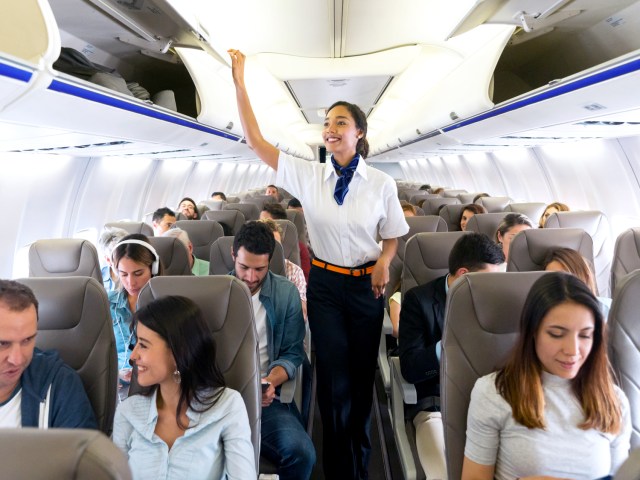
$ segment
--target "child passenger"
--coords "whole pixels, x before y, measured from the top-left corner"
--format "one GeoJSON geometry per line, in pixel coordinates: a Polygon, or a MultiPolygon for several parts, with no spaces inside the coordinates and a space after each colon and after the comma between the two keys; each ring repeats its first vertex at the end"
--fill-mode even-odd
{"type": "Polygon", "coordinates": [[[117,407],[112,440],[127,456],[134,479],[183,478],[244,480],[256,477],[255,459],[246,407],[239,393],[225,386],[223,377],[216,365],[216,352],[214,342],[201,311],[193,301],[181,296],[168,296],[156,300],[138,310],[132,319],[137,342],[130,358],[137,368],[139,385],[150,388],[149,394],[132,395],[117,407]]]}
{"type": "Polygon", "coordinates": [[[614,474],[629,454],[631,428],[629,403],[625,395],[614,383],[607,356],[605,324],[598,302],[587,286],[575,276],[553,271],[535,282],[526,300],[521,319],[520,336],[504,368],[479,379],[473,388],[467,422],[467,434],[462,480],[519,479],[535,476],[574,479],[595,479],[614,474]]]}

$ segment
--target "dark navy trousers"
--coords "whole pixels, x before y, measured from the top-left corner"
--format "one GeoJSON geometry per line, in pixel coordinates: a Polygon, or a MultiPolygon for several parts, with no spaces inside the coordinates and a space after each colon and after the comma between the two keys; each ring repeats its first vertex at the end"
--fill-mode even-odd
{"type": "Polygon", "coordinates": [[[323,425],[323,466],[326,479],[368,479],[367,470],[371,451],[370,422],[374,377],[383,318],[384,298],[374,299],[369,275],[356,277],[333,272],[314,266],[311,270],[307,296],[309,320],[316,353],[317,387],[317,397],[323,425]]]}

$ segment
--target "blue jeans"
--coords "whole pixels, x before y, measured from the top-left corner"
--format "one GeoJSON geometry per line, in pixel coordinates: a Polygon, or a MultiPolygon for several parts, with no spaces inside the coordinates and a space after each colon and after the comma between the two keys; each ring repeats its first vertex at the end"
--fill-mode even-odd
{"type": "Polygon", "coordinates": [[[309,479],[316,459],[315,449],[311,440],[302,425],[299,413],[294,403],[284,404],[275,399],[270,406],[262,408],[261,429],[261,454],[263,455],[277,466],[277,472],[281,480],[304,480],[309,479]]]}

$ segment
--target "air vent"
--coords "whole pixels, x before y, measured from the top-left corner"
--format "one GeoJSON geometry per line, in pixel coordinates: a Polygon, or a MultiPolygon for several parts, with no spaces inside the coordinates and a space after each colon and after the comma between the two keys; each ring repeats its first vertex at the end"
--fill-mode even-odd
{"type": "Polygon", "coordinates": [[[12,150],[11,153],[22,152],[49,152],[60,151],[70,149],[81,149],[101,147],[107,147],[123,145],[133,143],[128,141],[114,141],[112,142],[105,142],[92,144],[74,145],[64,146],[50,147],[46,147],[35,149],[12,150]]]}

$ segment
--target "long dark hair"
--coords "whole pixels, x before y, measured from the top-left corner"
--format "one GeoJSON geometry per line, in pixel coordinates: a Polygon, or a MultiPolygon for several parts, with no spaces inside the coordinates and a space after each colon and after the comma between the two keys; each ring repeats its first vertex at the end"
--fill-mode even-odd
{"type": "Polygon", "coordinates": [[[366,116],[362,110],[357,105],[344,101],[337,101],[328,108],[327,113],[337,106],[342,106],[348,109],[355,122],[358,129],[362,131],[362,136],[358,141],[356,145],[356,151],[363,159],[368,157],[369,149],[369,145],[366,137],[367,133],[367,121],[366,116]]]}
{"type": "Polygon", "coordinates": [[[177,369],[180,373],[180,396],[176,412],[176,421],[181,428],[186,429],[189,425],[182,425],[179,414],[186,406],[197,412],[204,412],[216,404],[223,392],[225,385],[224,378],[216,363],[216,349],[214,340],[199,307],[191,299],[180,296],[166,296],[157,299],[137,310],[133,317],[132,326],[137,330],[138,321],[156,333],[166,342],[174,357],[177,369]],[[196,402],[202,405],[201,409],[196,402]]]}
{"type": "Polygon", "coordinates": [[[506,365],[496,376],[496,388],[511,406],[514,419],[519,423],[529,428],[545,428],[544,413],[544,396],[541,377],[542,365],[536,353],[535,339],[544,318],[551,309],[566,302],[572,302],[588,308],[592,313],[595,321],[591,351],[578,373],[571,381],[571,387],[582,408],[585,421],[578,427],[585,430],[593,428],[606,433],[618,433],[621,428],[621,407],[614,388],[613,374],[607,356],[606,327],[599,303],[589,288],[579,279],[573,275],[561,272],[549,272],[534,283],[526,299],[521,318],[519,338],[506,365]]]}

